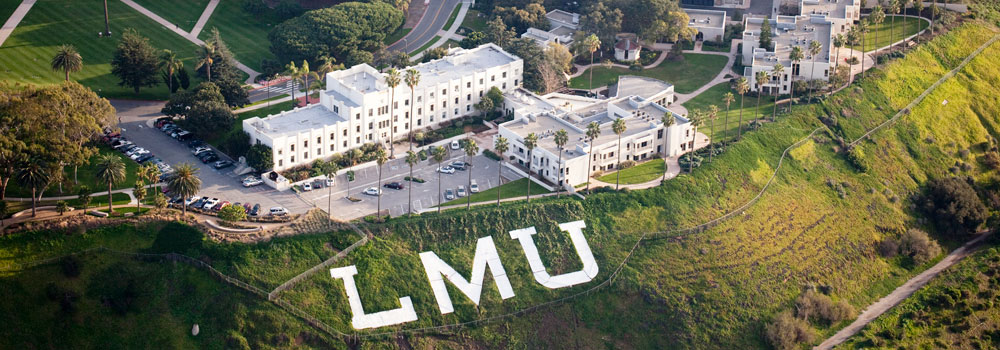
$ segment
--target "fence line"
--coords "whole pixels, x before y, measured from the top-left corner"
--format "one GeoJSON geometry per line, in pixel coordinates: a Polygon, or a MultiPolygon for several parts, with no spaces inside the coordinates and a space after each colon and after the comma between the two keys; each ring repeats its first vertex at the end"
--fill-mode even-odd
{"type": "Polygon", "coordinates": [[[267,294],[268,300],[275,301],[278,294],[292,287],[299,282],[317,272],[330,266],[343,258],[354,249],[367,243],[368,241],[368,236],[363,236],[362,238],[332,257],[331,257],[283,283],[267,294]]]}

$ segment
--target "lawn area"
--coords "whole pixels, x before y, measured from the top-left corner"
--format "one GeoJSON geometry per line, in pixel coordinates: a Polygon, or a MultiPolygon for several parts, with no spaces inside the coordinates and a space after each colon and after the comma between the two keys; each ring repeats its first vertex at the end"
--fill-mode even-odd
{"type": "MultiPolygon", "coordinates": [[[[471,195],[471,202],[485,202],[497,200],[497,193],[499,190],[501,199],[520,197],[524,197],[526,193],[526,188],[528,187],[526,178],[522,178],[517,180],[509,182],[503,185],[496,187],[471,195]]],[[[530,190],[532,195],[546,194],[552,192],[532,182],[530,186],[530,190]]],[[[443,203],[444,206],[462,204],[466,204],[467,198],[459,198],[443,203]]]]}
{"type": "Polygon", "coordinates": [[[664,159],[653,159],[632,167],[622,170],[604,175],[597,179],[606,183],[615,183],[619,172],[620,174],[620,184],[640,184],[662,178],[664,171],[664,159]]]}
{"type": "MultiPolygon", "coordinates": [[[[7,201],[8,209],[8,213],[7,218],[18,212],[31,208],[31,201],[7,201]]],[[[103,206],[107,207],[107,194],[106,190],[103,194],[99,192],[91,194],[91,202],[88,206],[88,209],[103,206]]],[[[117,205],[128,204],[130,201],[129,195],[122,193],[112,193],[113,205],[117,205]]],[[[65,200],[69,206],[76,208],[82,208],[81,202],[77,199],[65,200]]],[[[37,207],[54,206],[59,201],[41,201],[37,203],[37,207]]]]}
{"type": "MultiPolygon", "coordinates": [[[[133,206],[127,206],[125,207],[121,207],[113,208],[115,215],[121,215],[127,213],[138,213],[140,214],[148,212],[151,209],[147,208],[137,208],[133,206]]],[[[98,210],[101,212],[108,213],[107,208],[98,210]]]]}
{"type": "Polygon", "coordinates": [[[436,36],[419,48],[410,54],[411,57],[416,55],[431,47],[432,45],[441,39],[441,37],[440,36],[436,36]]]}
{"type": "Polygon", "coordinates": [[[589,69],[581,75],[570,80],[569,87],[579,89],[587,89],[589,85],[590,70],[593,70],[593,84],[595,88],[603,87],[616,82],[619,75],[635,75],[655,78],[673,84],[677,93],[690,93],[713,79],[724,67],[727,61],[726,56],[707,54],[684,53],[685,60],[677,62],[666,60],[656,67],[639,71],[633,71],[626,68],[615,67],[607,68],[603,66],[589,69]]]}
{"type": "Polygon", "coordinates": [[[447,31],[452,27],[462,7],[462,4],[459,4],[459,5],[455,7],[448,20],[442,29],[442,30],[447,31]]]}
{"type": "MultiPolygon", "coordinates": [[[[886,16],[884,21],[879,25],[870,27],[864,46],[864,51],[870,51],[887,46],[892,43],[914,34],[928,27],[927,21],[914,18],[899,16],[886,16]],[[897,17],[893,27],[892,17],[897,17]],[[893,30],[890,36],[890,26],[893,30]]],[[[863,47],[859,44],[854,46],[855,50],[863,47]]]]}
{"type": "MultiPolygon", "coordinates": [[[[209,3],[209,0],[176,0],[172,1],[152,0],[134,0],[140,5],[172,23],[179,26],[184,31],[190,32],[193,28],[209,3]]],[[[213,15],[219,14],[216,10],[213,15]]]]}
{"type": "Polygon", "coordinates": [[[206,40],[211,36],[212,28],[218,28],[222,39],[228,46],[238,61],[257,71],[261,71],[261,61],[265,59],[277,59],[269,50],[270,45],[268,34],[272,28],[280,22],[268,15],[263,16],[259,19],[243,11],[240,1],[221,1],[199,35],[199,39],[206,40]]]}
{"type": "Polygon", "coordinates": [[[104,29],[103,6],[101,0],[81,0],[73,1],[51,0],[39,0],[0,49],[0,81],[42,84],[55,84],[63,81],[63,73],[51,70],[49,62],[60,44],[73,44],[81,54],[84,66],[80,72],[71,74],[71,78],[94,90],[103,97],[160,100],[167,99],[167,85],[141,89],[139,94],[134,94],[131,88],[118,86],[119,79],[111,73],[110,62],[120,34],[127,28],[134,28],[150,39],[150,43],[158,49],[170,49],[183,60],[192,77],[191,87],[201,82],[193,75],[195,45],[163,27],[118,1],[108,1],[110,16],[110,25],[115,36],[111,38],[97,38],[96,33],[104,29]]]}
{"type": "MultiPolygon", "coordinates": [[[[714,122],[714,130],[710,122],[705,122],[697,129],[708,136],[714,131],[714,138],[718,140],[734,139],[738,132],[737,128],[740,124],[740,96],[731,89],[728,82],[724,82],[710,88],[682,105],[690,113],[697,109],[707,110],[710,105],[716,105],[720,110],[718,117],[714,122]],[[736,99],[731,105],[727,120],[726,108],[723,98],[726,92],[732,92],[736,99]]],[[[743,104],[743,133],[747,132],[747,126],[755,117],[757,98],[750,95],[745,95],[743,104]]],[[[759,109],[761,118],[770,118],[774,96],[761,96],[759,109]]]]}
{"type": "Polygon", "coordinates": [[[413,28],[403,28],[401,25],[396,31],[386,37],[383,42],[387,45],[390,45],[400,40],[410,32],[413,28]]]}
{"type": "Polygon", "coordinates": [[[448,39],[443,46],[444,47],[449,48],[453,48],[460,47],[460,42],[456,41],[452,39],[448,39]]]}
{"type": "Polygon", "coordinates": [[[0,2],[0,22],[5,22],[15,10],[21,3],[21,1],[13,0],[4,0],[0,2]]]}
{"type": "Polygon", "coordinates": [[[476,31],[485,32],[487,25],[487,18],[483,17],[481,13],[477,10],[469,9],[460,26],[468,29],[472,31],[476,31]]]}
{"type": "MultiPolygon", "coordinates": [[[[97,183],[95,166],[97,159],[100,154],[113,154],[121,158],[126,167],[126,181],[116,185],[114,189],[127,188],[132,188],[136,181],[136,175],[138,164],[120,152],[113,150],[106,146],[102,145],[98,147],[99,152],[96,156],[91,157],[88,164],[80,167],[77,172],[77,177],[80,184],[88,186],[93,192],[107,191],[107,185],[97,183]]],[[[64,168],[64,174],[67,181],[63,188],[64,193],[58,193],[58,186],[54,185],[49,186],[48,190],[44,193],[44,197],[72,195],[76,194],[75,186],[72,186],[74,170],[72,166],[68,166],[64,168]]],[[[10,197],[30,197],[30,189],[23,189],[14,181],[10,181],[5,194],[10,197]]]]}

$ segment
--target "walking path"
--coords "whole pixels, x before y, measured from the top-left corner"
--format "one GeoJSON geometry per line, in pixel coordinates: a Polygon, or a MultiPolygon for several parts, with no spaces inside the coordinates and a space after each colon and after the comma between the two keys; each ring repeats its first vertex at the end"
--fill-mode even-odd
{"type": "Polygon", "coordinates": [[[2,46],[5,41],[12,33],[20,22],[25,16],[37,0],[24,0],[15,10],[14,12],[3,25],[0,29],[0,46],[2,46]]]}
{"type": "MultiPolygon", "coordinates": [[[[440,39],[423,51],[412,57],[411,60],[415,61],[420,59],[425,51],[442,46],[450,39],[454,39],[458,29],[461,25],[471,5],[470,3],[464,1],[458,5],[462,7],[461,8],[455,20],[452,24],[451,28],[442,28],[442,31],[446,29],[448,31],[439,35],[440,39]]],[[[462,40],[460,39],[456,39],[454,40],[462,40]]]]}
{"type": "Polygon", "coordinates": [[[988,231],[957,249],[956,249],[932,267],[912,278],[889,294],[871,305],[852,323],[839,331],[819,345],[812,349],[817,350],[828,350],[845,341],[860,331],[869,323],[893,307],[899,304],[908,297],[924,286],[941,272],[957,263],[975,252],[979,243],[993,233],[988,231]]]}
{"type": "MultiPolygon", "coordinates": [[[[180,29],[178,25],[172,23],[131,0],[120,0],[125,4],[170,30],[199,46],[205,45],[203,41],[198,39],[198,35],[213,12],[218,4],[218,0],[213,0],[209,3],[192,32],[186,32],[180,29]]],[[[244,83],[254,85],[254,80],[260,73],[253,70],[242,63],[234,60],[238,68],[250,76],[244,83]]]]}

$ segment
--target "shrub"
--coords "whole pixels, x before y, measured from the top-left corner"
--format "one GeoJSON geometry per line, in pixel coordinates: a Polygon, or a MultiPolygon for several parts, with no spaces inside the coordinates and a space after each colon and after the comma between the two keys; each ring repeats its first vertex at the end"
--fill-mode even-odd
{"type": "Polygon", "coordinates": [[[222,220],[229,222],[233,222],[242,221],[246,219],[246,212],[244,207],[235,205],[230,205],[221,209],[218,214],[218,217],[222,220]]]}
{"type": "Polygon", "coordinates": [[[63,259],[60,264],[63,273],[66,277],[70,278],[74,278],[79,276],[82,268],[80,260],[76,256],[70,255],[63,259]]]}
{"type": "Polygon", "coordinates": [[[867,160],[863,151],[860,147],[853,147],[848,150],[848,159],[859,171],[863,172],[867,172],[869,169],[869,165],[867,160]]]}
{"type": "Polygon", "coordinates": [[[888,238],[879,243],[878,248],[879,253],[882,257],[887,258],[891,258],[896,256],[899,252],[899,242],[894,238],[888,238]]]}
{"type": "Polygon", "coordinates": [[[792,316],[791,312],[786,311],[779,314],[771,323],[766,326],[765,334],[768,341],[775,349],[782,350],[789,350],[796,349],[800,343],[807,342],[811,342],[814,336],[814,332],[806,321],[798,319],[792,316]]]}
{"type": "Polygon", "coordinates": [[[641,64],[637,63],[632,63],[629,67],[630,70],[632,71],[639,72],[643,70],[643,66],[641,64]]]}
{"type": "Polygon", "coordinates": [[[798,297],[795,302],[796,308],[796,316],[804,320],[814,320],[828,325],[853,317],[854,313],[854,307],[842,300],[835,304],[830,297],[810,289],[805,292],[798,297]]]}
{"type": "Polygon", "coordinates": [[[956,234],[973,232],[986,220],[988,213],[987,209],[970,183],[971,179],[950,177],[949,178],[935,179],[928,182],[926,194],[923,199],[923,208],[929,215],[933,217],[938,225],[956,234]]]}
{"type": "Polygon", "coordinates": [[[941,249],[937,242],[931,239],[924,231],[917,229],[910,229],[900,237],[900,243],[899,247],[902,254],[911,257],[916,265],[920,265],[929,261],[941,253],[941,249]]]}
{"type": "Polygon", "coordinates": [[[629,160],[627,160],[619,163],[618,169],[621,170],[627,169],[636,165],[635,161],[629,160]]]}
{"type": "Polygon", "coordinates": [[[1000,168],[1000,156],[993,152],[989,152],[984,155],[981,160],[982,164],[991,170],[995,170],[1000,168]]]}
{"type": "Polygon", "coordinates": [[[491,150],[486,148],[483,152],[484,156],[491,159],[497,161],[501,161],[502,157],[491,150]]]}

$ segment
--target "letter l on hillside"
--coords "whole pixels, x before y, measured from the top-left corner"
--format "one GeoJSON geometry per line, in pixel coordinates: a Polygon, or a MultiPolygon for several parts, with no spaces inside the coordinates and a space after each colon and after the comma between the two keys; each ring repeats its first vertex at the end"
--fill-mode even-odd
{"type": "Polygon", "coordinates": [[[331,277],[343,279],[345,285],[345,289],[353,316],[351,321],[353,328],[358,329],[375,328],[399,324],[418,320],[411,300],[409,296],[399,298],[401,307],[396,309],[383,311],[370,314],[366,314],[362,305],[361,299],[354,279],[354,275],[358,274],[356,266],[352,265],[344,267],[330,269],[331,277]]]}

